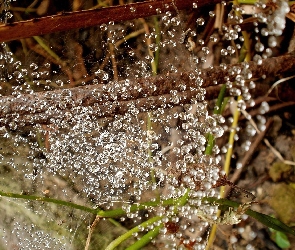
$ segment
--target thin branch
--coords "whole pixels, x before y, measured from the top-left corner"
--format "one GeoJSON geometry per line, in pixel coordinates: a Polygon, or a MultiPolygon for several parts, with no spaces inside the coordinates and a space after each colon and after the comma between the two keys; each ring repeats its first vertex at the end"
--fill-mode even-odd
{"type": "MultiPolygon", "coordinates": [[[[43,124],[55,123],[64,120],[69,121],[75,119],[75,115],[83,113],[89,116],[104,117],[111,117],[120,114],[124,114],[128,112],[144,112],[160,108],[165,108],[202,101],[206,90],[205,98],[210,100],[216,98],[220,89],[219,85],[224,83],[226,78],[233,82],[236,76],[231,74],[229,69],[234,66],[239,67],[243,70],[245,66],[244,64],[237,64],[233,65],[228,65],[226,69],[222,67],[215,67],[211,69],[201,69],[198,75],[194,72],[176,73],[145,78],[135,79],[88,86],[77,87],[69,89],[61,89],[53,91],[39,92],[31,94],[25,94],[17,96],[5,96],[0,98],[0,126],[8,125],[12,129],[16,126],[21,126],[38,123],[43,124]]],[[[278,57],[265,59],[260,66],[251,61],[247,67],[252,73],[252,78],[258,78],[264,75],[271,76],[295,72],[295,52],[278,57]]]]}
{"type": "Polygon", "coordinates": [[[90,244],[91,238],[96,226],[97,226],[98,222],[100,221],[101,217],[97,215],[95,219],[91,225],[90,227],[89,225],[89,230],[85,246],[85,250],[88,250],[90,246],[90,244]]]}
{"type": "Polygon", "coordinates": [[[0,42],[5,42],[29,37],[36,36],[73,29],[91,27],[109,23],[110,21],[117,22],[135,19],[155,15],[169,11],[174,12],[180,10],[193,8],[193,4],[197,2],[199,8],[208,5],[214,5],[222,0],[213,0],[209,1],[205,0],[162,0],[160,1],[149,1],[105,8],[72,12],[65,12],[55,15],[32,19],[32,20],[17,22],[4,25],[0,25],[0,42]]]}

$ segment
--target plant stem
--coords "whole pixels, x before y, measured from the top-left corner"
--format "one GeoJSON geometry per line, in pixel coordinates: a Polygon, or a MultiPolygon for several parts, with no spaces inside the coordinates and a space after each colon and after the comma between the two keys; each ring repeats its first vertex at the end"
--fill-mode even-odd
{"type": "MultiPolygon", "coordinates": [[[[223,104],[229,100],[224,98],[226,91],[226,86],[227,85],[223,84],[218,96],[218,97],[214,110],[214,114],[221,114],[222,110],[223,111],[222,107],[226,105],[223,104]]],[[[208,135],[207,141],[207,145],[205,150],[205,154],[207,155],[211,155],[212,153],[213,148],[215,143],[215,137],[210,132],[208,135]]]]}
{"type": "Polygon", "coordinates": [[[61,200],[51,198],[35,196],[33,195],[16,194],[14,193],[4,192],[0,191],[0,196],[3,196],[11,198],[18,198],[22,199],[31,200],[42,202],[46,202],[53,203],[64,206],[70,207],[87,212],[89,212],[93,214],[97,214],[97,210],[84,206],[69,202],[61,200]]]}
{"type": "Polygon", "coordinates": [[[159,62],[160,43],[161,41],[161,33],[159,25],[158,19],[155,15],[153,18],[155,28],[156,36],[156,47],[157,45],[155,52],[154,59],[156,68],[156,72],[155,73],[157,74],[159,62]]]}
{"type": "Polygon", "coordinates": [[[214,110],[214,114],[221,114],[223,110],[222,109],[223,104],[224,102],[226,90],[226,86],[227,85],[223,84],[218,96],[218,97],[214,110]]]}
{"type": "Polygon", "coordinates": [[[140,249],[146,245],[159,234],[160,230],[164,225],[162,222],[160,225],[156,227],[152,230],[150,231],[142,237],[136,242],[132,245],[129,247],[125,249],[127,250],[135,250],[140,249]]]}
{"type": "MultiPolygon", "coordinates": [[[[0,196],[2,196],[12,198],[17,198],[37,201],[40,202],[47,202],[69,207],[73,208],[87,212],[98,215],[98,216],[106,218],[118,217],[126,214],[126,211],[122,209],[117,209],[105,211],[91,208],[73,203],[61,200],[45,197],[30,195],[19,194],[7,192],[0,191],[0,196]]],[[[130,206],[129,212],[135,212],[139,210],[146,209],[149,207],[164,206],[180,205],[187,201],[188,197],[188,192],[190,191],[187,191],[185,195],[177,199],[170,198],[165,200],[150,201],[139,204],[134,204],[130,206]]]]}
{"type": "Polygon", "coordinates": [[[122,44],[130,39],[131,39],[138,36],[143,33],[145,33],[145,29],[143,28],[141,29],[140,29],[130,33],[121,39],[119,40],[115,43],[115,47],[117,48],[122,44]]]}
{"type": "Polygon", "coordinates": [[[207,137],[207,145],[205,151],[205,155],[211,155],[212,153],[215,142],[215,138],[214,135],[213,136],[210,132],[207,137]]]}
{"type": "MultiPolygon", "coordinates": [[[[148,207],[167,206],[171,206],[175,205],[178,206],[182,206],[187,202],[189,193],[188,189],[185,194],[181,197],[177,199],[170,198],[165,200],[160,200],[144,202],[144,203],[130,205],[130,207],[128,207],[128,212],[132,213],[143,209],[147,209],[148,207]]],[[[126,210],[120,208],[118,209],[117,209],[105,211],[101,210],[96,213],[101,217],[108,218],[117,217],[127,214],[126,210]]]]}
{"type": "Polygon", "coordinates": [[[144,222],[130,230],[124,234],[120,236],[109,244],[105,250],[112,250],[124,241],[131,237],[134,233],[136,233],[140,232],[142,228],[147,228],[145,227],[149,226],[162,219],[162,216],[156,216],[144,222]]]}
{"type": "MultiPolygon", "coordinates": [[[[122,95],[122,88],[126,86],[126,82],[122,81],[115,83],[108,83],[110,86],[119,84],[118,89],[110,94],[104,90],[104,84],[91,85],[71,88],[72,98],[72,105],[68,106],[64,109],[59,108],[59,104],[63,96],[62,89],[52,91],[36,92],[32,94],[22,94],[17,97],[5,96],[0,97],[0,126],[6,126],[11,122],[21,126],[29,125],[38,123],[43,124],[54,123],[55,119],[59,119],[62,117],[66,121],[65,113],[69,112],[75,116],[75,108],[78,106],[91,107],[92,115],[96,117],[113,117],[119,114],[124,114],[129,110],[130,104],[134,104],[137,109],[141,112],[146,112],[160,107],[165,108],[187,103],[191,103],[191,98],[195,98],[196,94],[204,90],[188,90],[195,85],[195,80],[189,78],[190,72],[180,72],[167,75],[158,75],[153,77],[139,78],[135,80],[131,80],[126,91],[122,95]],[[186,87],[187,91],[179,91],[178,94],[181,97],[178,104],[172,101],[170,92],[174,89],[179,89],[183,83],[186,87]],[[117,99],[111,106],[105,105],[105,99],[113,100],[113,95],[117,95],[117,99]],[[48,114],[48,106],[56,107],[55,111],[48,114]],[[138,86],[139,84],[142,91],[136,91],[133,86],[138,86]],[[152,83],[156,86],[155,90],[151,90],[150,86],[152,83]],[[106,98],[97,97],[97,93],[106,98]],[[14,118],[17,113],[18,119],[14,118]],[[122,97],[127,95],[127,99],[122,97]],[[38,112],[35,110],[38,106],[38,112]]],[[[295,65],[295,51],[282,56],[263,59],[261,66],[254,62],[248,62],[249,69],[252,73],[252,78],[260,77],[264,74],[269,76],[274,76],[294,73],[295,65]]],[[[220,67],[215,67],[201,70],[200,77],[204,80],[202,88],[206,88],[205,100],[211,100],[217,98],[220,88],[219,84],[224,84],[224,77],[229,77],[229,81],[234,81],[236,77],[229,73],[229,68],[237,66],[241,67],[241,63],[228,66],[227,69],[220,67]],[[217,80],[217,85],[213,84],[213,80],[217,80]]],[[[258,85],[255,89],[255,94],[260,94],[258,91],[264,87],[258,85]]],[[[291,94],[281,93],[287,96],[291,94]]]]}
{"type": "MultiPolygon", "coordinates": [[[[164,12],[169,11],[174,12],[185,9],[190,9],[196,0],[163,0],[159,1],[146,1],[137,3],[133,3],[120,6],[114,6],[106,8],[102,8],[93,10],[87,10],[71,12],[65,12],[56,15],[43,17],[21,22],[17,22],[7,25],[0,25],[0,42],[5,42],[19,39],[29,37],[43,35],[55,32],[66,31],[73,29],[98,26],[102,24],[107,23],[110,21],[118,22],[157,15],[159,10],[164,13],[164,12]],[[130,11],[131,7],[135,9],[135,11],[130,11]]],[[[198,9],[203,6],[214,5],[222,0],[212,0],[208,2],[207,0],[198,0],[198,9]]]]}

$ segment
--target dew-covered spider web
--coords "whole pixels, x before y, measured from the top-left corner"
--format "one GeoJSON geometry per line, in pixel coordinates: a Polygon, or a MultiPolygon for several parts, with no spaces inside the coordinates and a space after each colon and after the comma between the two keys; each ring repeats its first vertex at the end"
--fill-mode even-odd
{"type": "MultiPolygon", "coordinates": [[[[256,42],[253,59],[260,65],[262,59],[271,56],[272,50],[276,45],[276,39],[284,29],[284,18],[289,9],[285,1],[277,1],[273,10],[263,2],[252,5],[255,11],[247,12],[240,6],[222,3],[224,20],[218,23],[216,13],[220,13],[215,6],[206,7],[203,12],[194,4],[192,10],[171,12],[159,9],[157,16],[117,23],[111,22],[96,27],[57,33],[5,43],[1,43],[0,52],[0,100],[1,118],[0,179],[1,191],[14,193],[49,197],[103,210],[122,208],[128,213],[112,222],[106,219],[100,221],[93,234],[89,249],[104,249],[114,239],[131,228],[156,215],[161,215],[166,226],[162,228],[160,235],[145,249],[185,249],[184,246],[192,246],[188,249],[205,249],[209,226],[216,218],[217,206],[202,203],[201,198],[218,196],[217,181],[223,174],[221,166],[227,149],[227,145],[214,145],[211,155],[204,154],[209,133],[217,139],[229,130],[230,123],[221,115],[213,114],[214,103],[206,98],[200,75],[201,69],[220,65],[224,67],[238,60],[237,56],[243,51],[244,39],[240,25],[244,17],[254,15],[255,19],[253,38],[256,42]],[[170,91],[161,100],[165,103],[169,98],[169,104],[143,112],[135,101],[128,103],[128,94],[143,92],[137,80],[159,75],[167,76],[190,71],[190,80],[195,79],[194,87],[187,87],[185,83],[170,91]],[[128,212],[131,204],[182,197],[189,187],[190,191],[190,201],[176,215],[174,210],[160,205],[154,209],[150,207],[134,213],[128,212]],[[78,102],[73,88],[98,85],[101,91],[93,90],[90,97],[104,103],[97,107],[94,103],[88,106],[78,102]],[[199,92],[183,105],[181,91],[194,91],[199,92]],[[34,123],[29,116],[21,116],[26,111],[38,114],[39,118],[47,123],[34,123]],[[38,94],[47,98],[36,106],[27,95],[38,94]],[[114,112],[114,104],[118,109],[125,97],[127,101],[125,112],[114,112]],[[20,104],[11,114],[10,102],[20,104]],[[99,109],[110,115],[97,115],[99,109]]],[[[89,229],[95,216],[87,212],[51,203],[1,197],[0,204],[2,213],[0,227],[0,249],[84,249],[89,229]]],[[[46,0],[35,3],[15,1],[1,1],[0,5],[2,12],[0,21],[7,23],[65,11],[72,11],[74,1],[45,5],[46,0]]],[[[241,67],[231,68],[236,84],[224,78],[233,101],[238,95],[244,98],[237,104],[240,109],[252,102],[249,90],[255,87],[255,83],[250,81],[251,75],[245,62],[241,67]]],[[[90,9],[97,5],[87,0],[79,9],[90,9]]],[[[149,93],[142,93],[141,103],[151,103],[149,93]]],[[[124,249],[131,244],[132,240],[120,245],[118,249],[124,249]]],[[[150,93],[156,93],[158,86],[150,84],[150,93]]],[[[135,233],[133,241],[141,236],[135,233]]],[[[250,127],[248,133],[253,133],[250,127]]]]}

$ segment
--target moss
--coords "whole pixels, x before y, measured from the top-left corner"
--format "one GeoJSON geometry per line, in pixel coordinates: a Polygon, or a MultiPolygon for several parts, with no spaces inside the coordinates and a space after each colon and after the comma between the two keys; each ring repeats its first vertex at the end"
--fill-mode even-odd
{"type": "Polygon", "coordinates": [[[292,171],[293,168],[289,165],[286,164],[282,162],[275,162],[272,166],[269,171],[269,174],[271,178],[274,182],[279,182],[277,181],[288,179],[289,176],[292,171]]]}
{"type": "Polygon", "coordinates": [[[277,214],[278,218],[288,225],[295,225],[295,198],[294,200],[295,194],[295,189],[289,185],[288,185],[284,183],[279,183],[281,184],[274,184],[272,190],[272,196],[269,202],[271,206],[275,211],[277,214]]]}

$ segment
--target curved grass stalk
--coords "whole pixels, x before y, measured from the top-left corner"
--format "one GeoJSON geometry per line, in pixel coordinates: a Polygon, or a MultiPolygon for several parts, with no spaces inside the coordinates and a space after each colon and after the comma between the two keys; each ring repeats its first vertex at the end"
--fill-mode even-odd
{"type": "Polygon", "coordinates": [[[56,204],[73,208],[87,212],[94,214],[97,214],[97,209],[95,209],[84,206],[69,202],[52,198],[43,197],[31,195],[17,194],[16,193],[4,192],[0,191],[0,196],[2,196],[12,198],[16,198],[30,200],[42,202],[47,202],[56,204]]]}
{"type": "Polygon", "coordinates": [[[157,47],[155,51],[154,58],[155,65],[156,71],[155,69],[155,74],[157,74],[158,70],[159,61],[160,45],[159,47],[161,40],[161,33],[159,25],[158,19],[155,15],[153,18],[155,28],[156,36],[156,45],[157,47]]]}
{"type": "MultiPolygon", "coordinates": [[[[234,137],[236,133],[236,128],[238,124],[238,120],[239,118],[240,112],[237,108],[234,114],[234,118],[228,144],[229,144],[224,165],[224,170],[227,175],[229,172],[230,162],[232,154],[234,141],[234,137]]],[[[215,237],[217,228],[217,224],[213,224],[212,226],[208,240],[208,242],[206,246],[206,250],[209,250],[210,248],[213,244],[215,237]]],[[[223,198],[224,198],[225,189],[225,185],[220,188],[220,197],[223,198]]],[[[220,217],[221,211],[219,209],[216,215],[218,217],[220,217]]],[[[238,98],[238,101],[242,99],[240,95],[238,98]]]]}
{"type": "MultiPolygon", "coordinates": [[[[121,216],[127,214],[126,210],[120,209],[115,209],[106,211],[95,209],[69,202],[57,199],[32,195],[19,194],[7,192],[0,191],[0,196],[11,198],[15,198],[43,202],[47,202],[69,207],[76,209],[94,214],[104,218],[112,218],[121,216]]],[[[143,209],[147,209],[148,207],[167,206],[181,206],[187,202],[188,196],[189,191],[187,191],[185,195],[177,199],[169,198],[169,199],[153,201],[144,202],[139,204],[134,204],[129,207],[128,212],[135,212],[143,209]]]]}
{"type": "MultiPolygon", "coordinates": [[[[135,212],[140,210],[150,208],[148,207],[167,206],[182,206],[187,202],[189,193],[188,189],[187,192],[181,197],[177,199],[170,198],[165,200],[161,200],[151,201],[131,205],[127,208],[129,213],[135,212]]],[[[120,208],[118,209],[117,209],[105,211],[102,210],[97,212],[97,213],[100,217],[109,218],[121,216],[127,214],[126,210],[120,208]]]]}
{"type": "Polygon", "coordinates": [[[133,228],[124,234],[120,236],[110,243],[105,250],[112,250],[114,249],[120,244],[124,241],[131,237],[136,233],[140,232],[143,229],[141,228],[145,228],[161,220],[162,218],[162,216],[157,216],[148,220],[133,228]]]}
{"type": "Polygon", "coordinates": [[[130,39],[134,38],[138,36],[143,33],[145,33],[145,29],[143,28],[141,29],[140,29],[130,33],[121,39],[119,40],[115,43],[115,47],[117,48],[122,44],[130,39]]]}
{"type": "MultiPolygon", "coordinates": [[[[226,86],[227,85],[223,84],[218,96],[218,97],[214,110],[214,114],[221,114],[223,110],[223,106],[224,108],[228,99],[225,99],[226,86]]],[[[207,155],[211,155],[212,153],[213,148],[215,143],[215,139],[213,135],[210,133],[209,135],[208,133],[207,144],[205,151],[206,156],[207,155]]]]}
{"type": "Polygon", "coordinates": [[[265,97],[269,96],[272,91],[280,84],[283,82],[287,81],[295,77],[295,75],[291,75],[293,76],[283,78],[277,81],[273,84],[272,85],[271,87],[266,94],[265,97]]]}
{"type": "MultiPolygon", "coordinates": [[[[228,149],[226,155],[226,157],[224,165],[224,170],[227,175],[228,175],[229,171],[231,158],[233,150],[234,142],[234,137],[236,133],[236,129],[238,125],[239,115],[240,117],[240,112],[238,108],[236,108],[233,119],[232,126],[229,138],[228,145],[228,149]]],[[[237,100],[238,103],[242,98],[240,95],[237,100]]],[[[221,198],[223,198],[223,194],[221,193],[220,192],[221,198]]]]}
{"type": "Polygon", "coordinates": [[[153,239],[158,236],[159,232],[160,234],[160,229],[165,225],[162,223],[158,226],[157,226],[146,234],[139,240],[129,247],[125,249],[128,250],[136,250],[141,249],[146,245],[153,239]]]}

